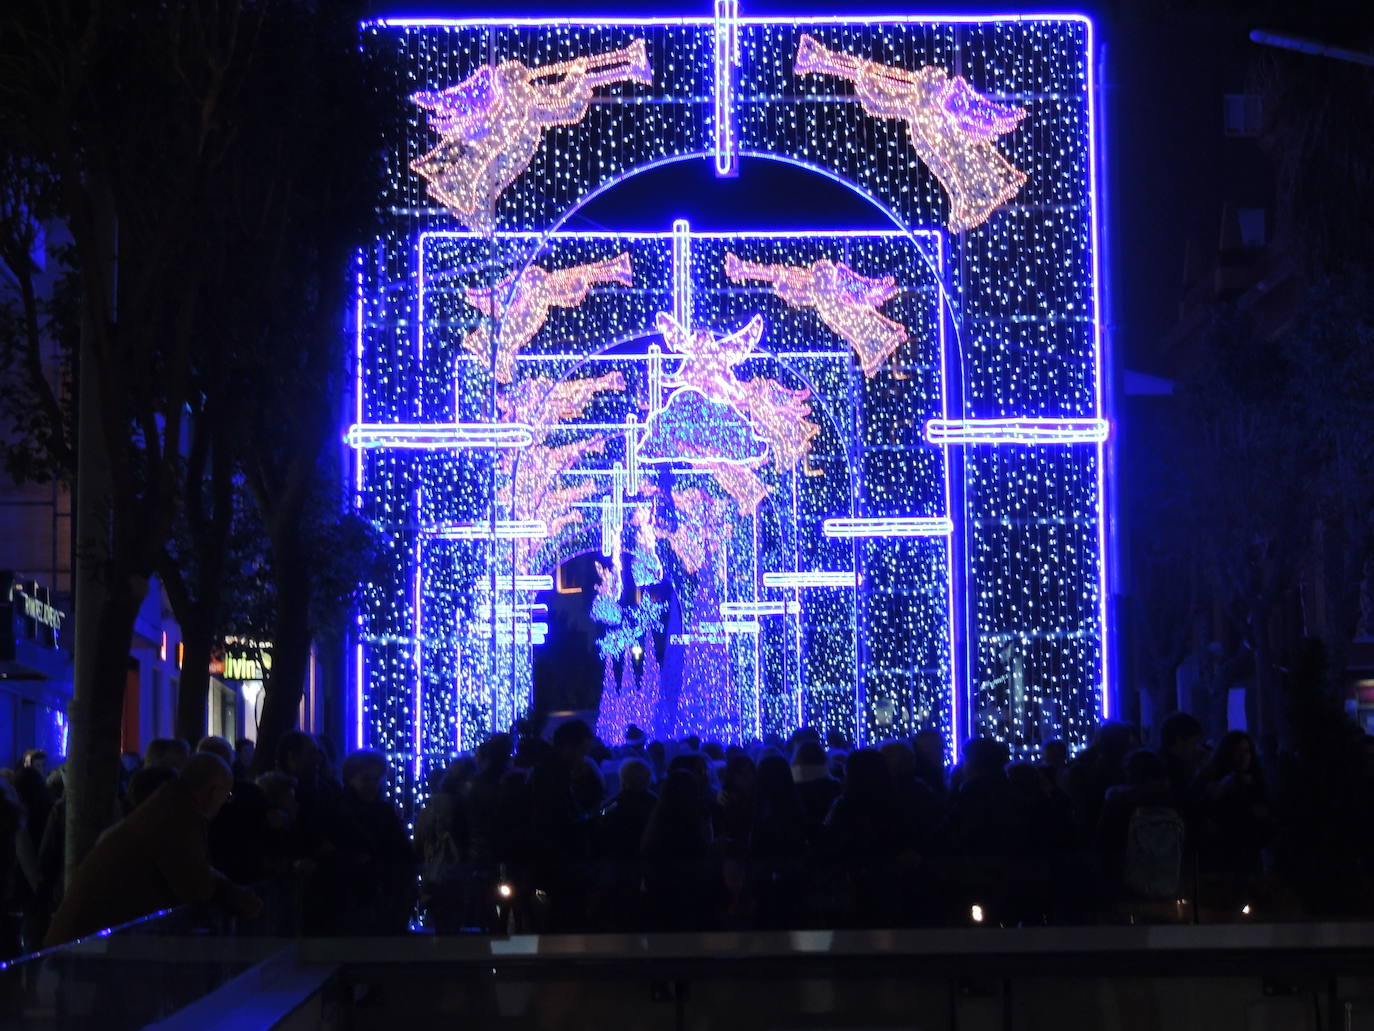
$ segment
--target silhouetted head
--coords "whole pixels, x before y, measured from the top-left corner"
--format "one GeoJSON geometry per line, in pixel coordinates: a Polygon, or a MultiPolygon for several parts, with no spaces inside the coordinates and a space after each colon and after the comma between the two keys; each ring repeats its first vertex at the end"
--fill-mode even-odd
{"type": "Polygon", "coordinates": [[[846,766],[844,793],[847,798],[858,800],[876,800],[889,798],[892,787],[892,781],[887,763],[877,750],[864,748],[856,750],[849,754],[846,766]]]}
{"type": "Polygon", "coordinates": [[[975,737],[966,742],[963,751],[963,761],[965,782],[974,777],[994,777],[999,778],[1005,776],[1005,768],[1010,760],[1009,750],[1005,744],[994,739],[985,737],[975,737]]]}
{"type": "Polygon", "coordinates": [[[1068,750],[1066,742],[1059,738],[1055,738],[1045,742],[1041,749],[1042,760],[1046,766],[1056,770],[1062,769],[1067,765],[1068,757],[1068,750]]]}
{"type": "Polygon", "coordinates": [[[179,771],[184,767],[191,755],[191,750],[187,741],[177,738],[156,738],[149,742],[145,753],[144,766],[149,767],[165,766],[179,771]]]}
{"type": "Polygon", "coordinates": [[[648,764],[641,759],[630,758],[623,761],[619,768],[619,778],[621,791],[639,793],[648,792],[652,779],[652,773],[648,764]]]}
{"type": "Polygon", "coordinates": [[[587,755],[595,740],[593,733],[586,723],[580,719],[571,719],[562,723],[555,729],[552,739],[552,745],[556,753],[562,758],[572,761],[579,761],[587,755]]]}
{"type": "Polygon", "coordinates": [[[315,783],[318,776],[320,756],[317,744],[310,735],[298,730],[293,730],[283,735],[276,749],[276,765],[278,769],[297,779],[298,783],[310,785],[315,783]]]}
{"type": "Polygon", "coordinates": [[[1124,763],[1124,771],[1127,785],[1138,787],[1167,781],[1168,777],[1166,766],[1159,755],[1149,749],[1136,749],[1127,754],[1124,763]]]}
{"type": "Polygon", "coordinates": [[[210,735],[202,738],[198,743],[196,749],[197,753],[209,753],[217,756],[232,766],[234,759],[234,751],[228,740],[220,736],[210,735]]]}
{"type": "Polygon", "coordinates": [[[343,763],[342,776],[344,782],[358,798],[365,802],[375,801],[379,796],[382,783],[387,773],[387,761],[382,753],[370,750],[357,750],[346,756],[343,763]]]}
{"type": "Polygon", "coordinates": [[[208,820],[213,820],[233,791],[233,775],[229,764],[217,755],[207,752],[202,752],[189,757],[180,773],[180,779],[189,790],[197,810],[208,820]]]}

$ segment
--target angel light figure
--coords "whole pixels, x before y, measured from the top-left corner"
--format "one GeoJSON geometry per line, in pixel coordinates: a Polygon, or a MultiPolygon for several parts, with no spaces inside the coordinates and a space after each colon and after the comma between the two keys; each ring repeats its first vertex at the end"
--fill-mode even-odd
{"type": "MultiPolygon", "coordinates": [[[[465,297],[468,304],[497,323],[494,358],[494,374],[498,382],[508,384],[512,381],[516,355],[528,345],[545,323],[552,307],[575,308],[583,303],[594,285],[606,283],[633,284],[630,257],[627,251],[611,259],[555,270],[532,265],[518,275],[512,273],[490,288],[466,288],[465,297]]],[[[464,337],[463,346],[485,364],[493,361],[493,328],[485,323],[464,337]]]]}
{"type": "Polygon", "coordinates": [[[776,294],[789,305],[796,308],[814,308],[823,322],[849,343],[858,357],[865,376],[872,379],[882,364],[909,337],[905,327],[877,311],[900,292],[892,276],[870,279],[853,272],[848,265],[821,259],[808,266],[748,263],[729,251],[725,257],[725,274],[732,281],[758,280],[772,284],[776,294]]]}
{"type": "Polygon", "coordinates": [[[973,89],[961,75],[952,77],[942,68],[928,64],[915,72],[828,49],[810,34],[803,34],[794,67],[795,74],[830,74],[851,80],[864,111],[872,117],[903,119],[911,145],[951,199],[948,228],[957,234],[977,227],[1018,192],[1028,178],[996,149],[993,139],[1012,131],[1026,115],[1025,109],[995,103],[973,89]]]}
{"type": "Polygon", "coordinates": [[[527,169],[548,128],[574,125],[586,118],[595,88],[619,82],[652,82],[644,39],[640,38],[617,50],[533,68],[514,58],[480,69],[462,81],[443,90],[420,91],[411,96],[412,102],[429,112],[429,126],[442,137],[436,147],[412,163],[411,168],[426,179],[430,194],[452,212],[459,222],[476,232],[490,234],[495,226],[495,206],[502,192],[527,169]]]}
{"type": "Polygon", "coordinates": [[[772,459],[781,469],[790,470],[809,453],[812,440],[819,432],[819,426],[810,421],[809,389],[792,390],[767,377],[740,380],[734,369],[753,355],[763,332],[763,320],[757,315],[742,329],[724,336],[692,331],[678,324],[672,316],[660,312],[656,323],[669,349],[683,359],[675,376],[665,380],[665,385],[694,388],[708,399],[728,404],[750,420],[756,432],[768,442],[772,450],[772,459]]]}

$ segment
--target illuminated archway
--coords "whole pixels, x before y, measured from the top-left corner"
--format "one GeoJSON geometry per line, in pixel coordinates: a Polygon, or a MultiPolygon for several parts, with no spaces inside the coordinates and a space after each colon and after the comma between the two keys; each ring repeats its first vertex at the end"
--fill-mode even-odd
{"type": "MultiPolygon", "coordinates": [[[[471,589],[478,561],[428,547],[426,534],[445,520],[467,533],[519,534],[521,519],[498,519],[499,451],[534,447],[543,429],[500,417],[508,392],[493,351],[472,391],[455,389],[453,371],[472,313],[427,270],[425,248],[461,224],[472,247],[462,286],[485,289],[493,312],[511,308],[525,271],[566,269],[593,234],[565,232],[569,215],[628,177],[663,164],[709,156],[722,175],[738,171],[743,156],[785,161],[833,178],[879,205],[928,270],[935,259],[918,241],[946,221],[931,298],[944,343],[938,384],[949,405],[885,430],[911,461],[939,454],[945,496],[925,509],[899,468],[862,455],[864,513],[832,518],[836,532],[940,531],[952,552],[942,590],[957,593],[963,638],[949,644],[949,732],[992,732],[1022,752],[1051,732],[1079,740],[1109,708],[1102,504],[1104,437],[1091,23],[1077,16],[746,19],[726,0],[711,18],[600,18],[577,24],[515,19],[380,21],[364,26],[364,47],[397,70],[398,129],[382,201],[388,222],[360,270],[358,410],[354,430],[359,507],[387,534],[394,574],[368,587],[356,647],[356,737],[404,759],[416,778],[466,741],[458,700],[474,696],[462,680],[472,659],[447,612],[482,604],[471,589]],[[937,85],[953,123],[928,107],[884,107],[883,89],[919,81],[937,85]],[[551,88],[497,132],[498,74],[510,75],[510,97],[540,83],[551,88]]],[[[856,660],[858,678],[910,679],[916,663],[892,665],[892,641],[917,637],[915,596],[888,600],[870,578],[863,603],[882,600],[885,633],[871,635],[872,653],[856,660]]],[[[882,689],[861,696],[859,738],[907,732],[926,718],[877,705],[882,689]]],[[[849,407],[827,397],[836,423],[849,411],[882,412],[867,385],[884,376],[881,357],[849,381],[862,387],[849,407]]],[[[919,540],[853,536],[848,545],[882,568],[919,540]]],[[[817,271],[838,254],[800,251],[739,256],[741,261],[817,271]]],[[[511,721],[518,691],[467,721],[475,734],[511,721]]],[[[597,326],[597,348],[644,329],[646,298],[633,319],[597,326]]],[[[735,298],[719,293],[722,316],[698,320],[722,333],[739,328],[735,298]]],[[[875,298],[888,268],[849,261],[875,298]]],[[[779,309],[771,324],[786,327],[812,317],[779,309]]],[[[529,355],[508,354],[510,379],[540,345],[533,336],[529,355]]],[[[488,344],[511,335],[502,317],[488,327],[488,344]]],[[[710,290],[720,264],[687,279],[710,290]]],[[[658,310],[673,311],[672,289],[662,289],[658,310]]],[[[509,590],[526,573],[511,560],[509,590]]],[[[576,261],[609,261],[593,248],[576,261]]],[[[854,441],[870,431],[856,418],[854,441]]]]}

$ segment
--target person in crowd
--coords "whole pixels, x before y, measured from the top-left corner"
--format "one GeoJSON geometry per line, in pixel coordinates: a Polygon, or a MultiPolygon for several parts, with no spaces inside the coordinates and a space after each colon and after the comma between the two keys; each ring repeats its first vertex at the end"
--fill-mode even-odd
{"type": "Polygon", "coordinates": [[[827,850],[838,867],[838,874],[853,898],[852,916],[865,925],[881,920],[893,910],[892,889],[914,870],[917,859],[914,834],[898,804],[888,764],[877,749],[861,748],[849,753],[843,787],[825,820],[827,850]]]}
{"type": "Polygon", "coordinates": [[[671,769],[663,782],[641,842],[641,855],[645,862],[646,909],[653,928],[678,931],[710,929],[719,925],[728,898],[718,862],[712,854],[712,821],[703,800],[698,778],[688,768],[671,769]]]}
{"type": "Polygon", "coordinates": [[[23,953],[23,907],[30,901],[32,884],[28,880],[19,860],[20,841],[27,837],[25,804],[8,780],[0,780],[0,962],[23,953]]]}
{"type": "Polygon", "coordinates": [[[173,767],[161,765],[141,768],[131,776],[125,803],[126,814],[132,812],[149,799],[167,783],[176,779],[179,773],[173,767]]]}
{"type": "Polygon", "coordinates": [[[263,864],[269,876],[287,873],[307,874],[313,870],[313,862],[307,858],[298,835],[299,804],[296,795],[296,783],[294,778],[276,769],[258,776],[254,784],[261,791],[267,808],[265,820],[267,829],[263,849],[263,864]]]}
{"type": "Polygon", "coordinates": [[[476,751],[476,772],[467,782],[463,796],[463,818],[466,836],[465,857],[474,866],[495,867],[500,861],[499,849],[501,816],[501,782],[510,770],[514,741],[510,734],[496,733],[482,743],[476,751]]]}
{"type": "Polygon", "coordinates": [[[1068,750],[1066,742],[1059,738],[1053,738],[1044,742],[1041,748],[1041,755],[1040,764],[1053,772],[1056,776],[1068,767],[1068,750]]]}
{"type": "Polygon", "coordinates": [[[337,752],[333,741],[329,736],[322,734],[312,735],[318,751],[318,780],[321,785],[337,790],[342,788],[343,779],[338,762],[337,752]]]}
{"type": "Polygon", "coordinates": [[[621,752],[624,757],[631,757],[644,758],[647,741],[647,736],[644,730],[632,722],[627,725],[625,733],[625,743],[622,747],[621,752]]]}
{"type": "Polygon", "coordinates": [[[430,916],[431,924],[438,933],[448,933],[465,927],[463,903],[468,871],[464,864],[470,857],[470,833],[465,802],[477,771],[477,764],[467,756],[459,756],[442,771],[414,825],[414,851],[421,864],[420,899],[430,916]]]}
{"type": "Polygon", "coordinates": [[[529,780],[529,794],[538,859],[534,875],[549,901],[548,920],[550,929],[575,928],[583,917],[582,904],[585,898],[585,863],[591,856],[592,814],[582,807],[573,783],[582,771],[595,738],[586,723],[579,719],[572,719],[558,725],[553,735],[551,752],[532,770],[529,780]]]}
{"type": "MultiPolygon", "coordinates": [[[[21,938],[26,949],[36,949],[43,938],[50,910],[43,891],[40,857],[42,843],[53,805],[42,770],[46,755],[40,752],[38,762],[23,762],[13,776],[12,783],[14,796],[21,807],[22,827],[14,836],[15,867],[8,893],[11,909],[22,914],[20,924],[21,938]]],[[[0,901],[5,898],[5,881],[0,879],[0,901]]],[[[27,761],[32,755],[31,751],[24,754],[27,761]]]]}
{"type": "Polygon", "coordinates": [[[36,916],[44,926],[61,900],[64,888],[65,864],[65,813],[66,803],[64,770],[60,766],[49,772],[46,783],[52,803],[38,850],[38,886],[34,903],[36,916]]]}
{"type": "Polygon", "coordinates": [[[1010,857],[1025,854],[1029,829],[1028,816],[1021,796],[1008,779],[1006,770],[1010,757],[1006,744],[990,738],[978,737],[965,742],[962,759],[962,773],[959,789],[952,794],[946,834],[951,847],[958,855],[984,857],[1010,857]]]}
{"type": "Polygon", "coordinates": [[[275,768],[295,780],[298,806],[297,835],[304,858],[310,859],[316,868],[303,887],[303,919],[306,933],[333,934],[339,930],[344,915],[338,901],[348,897],[350,871],[345,861],[345,849],[348,839],[342,808],[342,788],[320,777],[321,755],[315,738],[301,730],[292,730],[281,736],[275,752],[275,768]]]}
{"type": "Polygon", "coordinates": [[[21,769],[31,769],[41,778],[46,776],[46,766],[48,759],[48,754],[42,749],[32,748],[24,751],[21,757],[21,769]]]}
{"type": "Polygon", "coordinates": [[[713,773],[709,759],[705,754],[698,750],[690,750],[679,753],[669,761],[668,772],[683,770],[691,774],[697,784],[702,806],[711,822],[713,829],[719,825],[719,809],[718,790],[713,778],[713,773]]]}
{"type": "MultiPolygon", "coordinates": [[[[237,883],[252,884],[267,875],[266,859],[268,844],[268,804],[265,796],[259,787],[251,781],[236,776],[231,796],[211,823],[209,830],[209,841],[211,860],[215,867],[237,883]]],[[[227,739],[219,736],[206,736],[197,743],[197,753],[215,754],[233,770],[235,766],[235,752],[227,739]]]]}
{"type": "Polygon", "coordinates": [[[252,919],[261,913],[261,902],[252,891],[234,884],[210,865],[207,838],[208,826],[228,798],[233,786],[232,771],[218,756],[203,753],[187,759],[176,779],[167,783],[135,811],[103,835],[77,869],[45,936],[44,946],[53,946],[175,905],[221,901],[240,916],[252,919]]]}
{"type": "Polygon", "coordinates": [[[382,795],[382,786],[389,769],[384,755],[377,751],[361,750],[350,753],[342,763],[343,795],[342,817],[346,824],[342,863],[347,872],[348,928],[355,933],[388,934],[406,930],[416,865],[411,845],[395,806],[382,795]]]}
{"type": "Polygon", "coordinates": [[[717,797],[715,837],[740,854],[747,849],[754,817],[756,778],[756,765],[741,748],[733,752],[725,762],[720,789],[717,797]]]}
{"type": "Polygon", "coordinates": [[[913,737],[912,744],[916,758],[916,774],[932,791],[937,801],[943,805],[948,796],[946,761],[946,743],[943,735],[938,729],[927,728],[920,731],[913,737]]]}
{"type": "Polygon", "coordinates": [[[1069,766],[1065,780],[1074,811],[1075,821],[1085,842],[1090,840],[1098,824],[1104,799],[1108,789],[1125,781],[1124,758],[1132,749],[1136,736],[1132,728],[1116,721],[1103,721],[1099,726],[1092,745],[1079,754],[1069,766]]]}
{"type": "Polygon", "coordinates": [[[914,845],[924,850],[931,845],[944,816],[941,803],[934,792],[919,774],[917,753],[909,744],[900,740],[889,740],[881,745],[879,751],[888,767],[892,784],[893,800],[901,814],[902,823],[911,830],[914,845]]]}
{"type": "Polygon", "coordinates": [[[1261,851],[1273,835],[1274,823],[1266,780],[1257,760],[1252,739],[1243,731],[1232,731],[1223,736],[1196,780],[1194,795],[1199,828],[1199,864],[1205,873],[1241,876],[1258,875],[1261,871],[1261,851]]]}
{"type": "Polygon", "coordinates": [[[652,789],[652,771],[646,762],[637,758],[629,758],[622,761],[619,772],[620,790],[600,812],[597,827],[597,854],[618,863],[628,861],[638,857],[641,842],[657,798],[652,789]]]}
{"type": "Polygon", "coordinates": [[[788,761],[775,751],[761,756],[757,769],[753,824],[748,843],[748,888],[754,907],[755,925],[761,928],[781,928],[791,926],[801,909],[802,897],[806,887],[805,877],[808,842],[807,822],[788,761]]]}
{"type": "Polygon", "coordinates": [[[652,740],[645,746],[644,753],[646,761],[649,762],[653,775],[653,783],[659,783],[667,772],[667,763],[666,744],[660,740],[652,740]]]}
{"type": "Polygon", "coordinates": [[[144,768],[164,766],[179,772],[185,766],[191,755],[191,747],[187,741],[177,738],[154,738],[145,749],[144,768]]]}
{"type": "Polygon", "coordinates": [[[1049,782],[1064,799],[1068,799],[1068,780],[1069,750],[1066,742],[1060,738],[1051,738],[1042,744],[1038,766],[1049,782]]]}
{"type": "Polygon", "coordinates": [[[1186,816],[1190,811],[1192,786],[1207,757],[1202,724],[1187,712],[1175,712],[1166,717],[1160,728],[1160,741],[1162,757],[1166,767],[1174,808],[1186,816]]]}
{"type": "Polygon", "coordinates": [[[799,740],[793,755],[791,770],[803,816],[808,840],[814,847],[823,837],[823,824],[842,788],[841,783],[832,776],[825,751],[819,741],[812,738],[799,740]]]}
{"type": "MultiPolygon", "coordinates": [[[[607,780],[603,772],[599,761],[594,754],[590,753],[573,769],[572,786],[573,795],[579,810],[590,817],[598,812],[607,799],[607,780]]],[[[592,752],[598,751],[594,744],[592,752]]]]}
{"type": "Polygon", "coordinates": [[[598,924],[607,929],[633,929],[639,926],[641,918],[639,893],[643,878],[643,869],[639,857],[641,842],[658,797],[652,791],[652,773],[648,764],[640,758],[632,757],[622,760],[619,771],[619,790],[600,812],[596,830],[596,853],[600,867],[597,896],[598,924]]]}
{"type": "Polygon", "coordinates": [[[13,776],[13,787],[24,809],[27,847],[36,855],[52,806],[52,801],[47,786],[43,765],[46,760],[46,753],[36,752],[37,762],[28,761],[35,753],[31,750],[25,753],[25,761],[13,776]]]}
{"type": "Polygon", "coordinates": [[[1166,763],[1158,754],[1146,749],[1135,749],[1124,760],[1125,783],[1107,789],[1095,839],[1096,852],[1104,884],[1110,894],[1150,895],[1159,898],[1177,898],[1182,870],[1184,823],[1176,809],[1166,763]],[[1157,866],[1164,864],[1163,872],[1145,870],[1144,864],[1152,861],[1157,866]],[[1151,881],[1160,886],[1151,890],[1151,881]]]}
{"type": "Polygon", "coordinates": [[[1048,856],[1069,849],[1074,841],[1074,826],[1072,808],[1067,795],[1058,787],[1052,766],[1027,761],[1013,761],[1005,767],[1006,777],[1024,808],[1028,834],[1026,845],[1029,855],[1048,856]]]}
{"type": "Polygon", "coordinates": [[[249,780],[256,748],[255,740],[241,736],[234,742],[234,761],[233,765],[236,782],[249,780]]]}

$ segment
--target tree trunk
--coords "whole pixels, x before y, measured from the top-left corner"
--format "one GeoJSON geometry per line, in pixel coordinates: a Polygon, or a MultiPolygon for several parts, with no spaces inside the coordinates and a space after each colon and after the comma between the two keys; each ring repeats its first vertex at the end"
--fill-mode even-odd
{"type": "Polygon", "coordinates": [[[208,732],[207,711],[209,683],[209,668],[213,636],[207,627],[181,624],[184,651],[180,677],[175,720],[176,735],[192,744],[193,749],[198,740],[208,732]]]}
{"type": "MultiPolygon", "coordinates": [[[[134,578],[114,562],[112,488],[108,441],[102,430],[103,385],[98,376],[97,326],[102,315],[88,303],[83,308],[77,372],[77,461],[74,502],[75,613],[76,617],[73,696],[69,708],[70,736],[64,770],[65,814],[65,881],[114,818],[123,709],[133,625],[147,589],[147,578],[134,578]]],[[[97,229],[98,278],[108,277],[111,297],[117,288],[115,249],[116,224],[109,205],[100,205],[95,222],[97,229]]]]}
{"type": "Polygon", "coordinates": [[[66,826],[66,879],[95,844],[99,836],[117,817],[117,794],[124,693],[127,680],[130,642],[138,609],[147,588],[147,580],[124,577],[108,585],[98,618],[92,662],[84,667],[75,682],[71,708],[70,746],[65,768],[66,826]]]}
{"type": "Polygon", "coordinates": [[[273,768],[277,744],[285,734],[296,727],[300,702],[310,654],[309,599],[309,577],[296,553],[284,555],[281,547],[274,556],[276,599],[271,668],[264,685],[264,701],[258,731],[252,774],[256,776],[273,768]]]}

